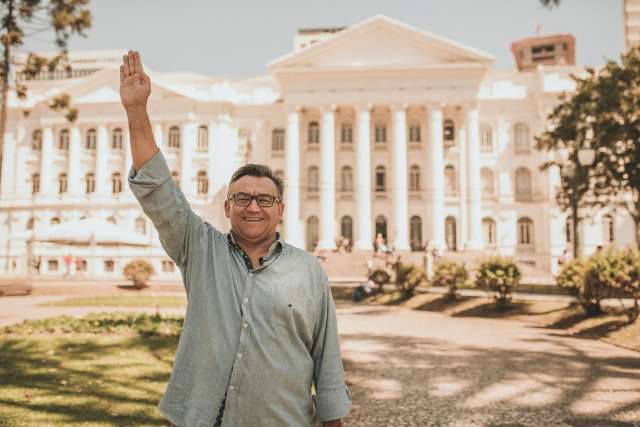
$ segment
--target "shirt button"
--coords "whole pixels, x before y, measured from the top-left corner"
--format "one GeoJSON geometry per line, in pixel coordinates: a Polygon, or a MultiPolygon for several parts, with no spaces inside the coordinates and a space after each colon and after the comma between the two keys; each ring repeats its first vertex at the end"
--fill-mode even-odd
{"type": "Polygon", "coordinates": [[[247,303],[248,303],[249,299],[248,298],[244,298],[244,302],[247,303]]]}
{"type": "Polygon", "coordinates": [[[248,326],[247,322],[246,324],[245,322],[243,325],[244,328],[247,328],[248,326]]]}
{"type": "Polygon", "coordinates": [[[252,277],[253,277],[253,273],[250,273],[249,276],[252,277]]]}
{"type": "Polygon", "coordinates": [[[238,355],[238,358],[242,358],[243,356],[243,354],[242,353],[238,353],[237,357],[238,355]]]}
{"type": "Polygon", "coordinates": [[[233,390],[234,389],[234,385],[230,385],[229,388],[229,390],[233,390]]]}

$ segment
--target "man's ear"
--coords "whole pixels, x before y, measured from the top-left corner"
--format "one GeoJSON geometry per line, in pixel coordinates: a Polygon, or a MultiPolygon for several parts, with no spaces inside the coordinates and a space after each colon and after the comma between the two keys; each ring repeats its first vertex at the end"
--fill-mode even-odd
{"type": "Polygon", "coordinates": [[[229,200],[225,200],[224,206],[226,218],[230,218],[230,207],[229,200]]]}
{"type": "Polygon", "coordinates": [[[279,203],[277,208],[278,215],[281,219],[283,216],[284,210],[285,204],[286,203],[282,202],[280,203],[279,203]]]}

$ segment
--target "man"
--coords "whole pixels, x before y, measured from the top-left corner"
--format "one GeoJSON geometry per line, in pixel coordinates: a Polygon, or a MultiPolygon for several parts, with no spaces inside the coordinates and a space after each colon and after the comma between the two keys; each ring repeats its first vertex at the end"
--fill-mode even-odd
{"type": "Polygon", "coordinates": [[[346,386],[338,340],[335,308],[326,276],[313,256],[285,243],[275,230],[284,212],[283,183],[266,166],[246,165],[234,173],[230,183],[225,208],[226,217],[230,219],[231,231],[225,235],[195,215],[172,178],[165,160],[155,144],[146,107],[151,90],[149,77],[144,74],[139,54],[131,51],[122,58],[120,95],[129,121],[133,167],[128,178],[133,192],[157,229],[164,249],[180,268],[188,299],[187,310],[169,385],[160,405],[161,412],[175,425],[188,427],[233,426],[307,426],[313,424],[314,412],[325,427],[339,427],[351,407],[351,398],[346,386]],[[311,392],[312,384],[315,390],[315,402],[311,392]]]}

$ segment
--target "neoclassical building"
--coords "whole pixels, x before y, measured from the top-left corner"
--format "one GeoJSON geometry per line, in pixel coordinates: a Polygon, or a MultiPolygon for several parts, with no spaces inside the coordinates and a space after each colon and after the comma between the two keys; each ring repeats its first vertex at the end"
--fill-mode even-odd
{"type": "MultiPolygon", "coordinates": [[[[535,151],[535,136],[545,130],[547,113],[558,101],[559,93],[575,89],[570,75],[584,72],[574,65],[546,65],[527,71],[495,69],[492,55],[378,15],[344,29],[301,30],[296,36],[294,52],[268,63],[269,75],[236,82],[194,74],[149,72],[153,84],[149,110],[156,140],[168,161],[174,177],[198,214],[224,231],[229,228],[222,210],[229,178],[235,169],[246,162],[267,163],[285,180],[285,215],[281,231],[290,243],[309,250],[334,248],[339,236],[351,238],[355,250],[371,250],[376,233],[382,233],[398,251],[420,251],[428,243],[449,252],[500,253],[550,273],[571,239],[565,216],[554,203],[554,189],[559,183],[558,169],[538,170],[551,155],[535,151]]],[[[120,103],[118,66],[122,52],[72,52],[73,72],[45,73],[27,83],[30,90],[27,100],[11,99],[3,161],[0,194],[0,274],[25,274],[28,258],[40,260],[40,275],[62,275],[65,253],[81,259],[83,274],[107,278],[120,277],[124,263],[140,255],[152,260],[161,277],[174,278],[179,274],[160,246],[157,236],[125,182],[131,163],[126,117],[120,103]],[[144,245],[112,244],[72,245],[33,240],[38,231],[89,218],[113,225],[148,242],[144,245]],[[65,92],[80,112],[73,124],[47,106],[52,96],[65,92]]],[[[582,242],[587,253],[597,246],[630,244],[633,234],[631,220],[620,210],[603,209],[581,224],[582,242]]]]}

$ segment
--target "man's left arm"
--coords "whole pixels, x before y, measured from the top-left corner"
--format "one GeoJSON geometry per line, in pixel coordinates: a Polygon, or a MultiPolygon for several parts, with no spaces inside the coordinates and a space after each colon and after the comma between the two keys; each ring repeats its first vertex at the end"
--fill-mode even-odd
{"type": "Polygon", "coordinates": [[[319,312],[314,330],[314,340],[311,352],[314,364],[314,383],[317,397],[319,418],[324,427],[342,427],[342,419],[349,413],[351,406],[351,396],[344,379],[344,372],[338,337],[336,311],[329,285],[325,276],[322,295],[319,307],[319,312]]]}

